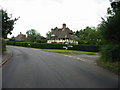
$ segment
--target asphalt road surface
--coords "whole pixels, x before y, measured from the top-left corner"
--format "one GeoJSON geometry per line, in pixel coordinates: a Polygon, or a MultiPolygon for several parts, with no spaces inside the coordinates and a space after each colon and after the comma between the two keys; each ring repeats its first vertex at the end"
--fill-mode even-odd
{"type": "MultiPolygon", "coordinates": [[[[118,86],[118,76],[114,74],[109,71],[102,68],[98,66],[94,63],[90,63],[86,61],[90,58],[87,59],[83,57],[81,58],[79,55],[79,59],[77,56],[73,56],[55,53],[53,53],[42,51],[38,49],[29,48],[19,47],[8,46],[9,49],[13,52],[13,56],[3,67],[2,75],[3,75],[2,81],[3,88],[117,88],[118,86]]],[[[94,56],[90,56],[93,57],[94,59],[94,56]]]]}

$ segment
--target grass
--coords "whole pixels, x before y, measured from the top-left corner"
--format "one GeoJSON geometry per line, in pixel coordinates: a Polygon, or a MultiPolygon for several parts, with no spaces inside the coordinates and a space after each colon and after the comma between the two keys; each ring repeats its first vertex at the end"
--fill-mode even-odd
{"type": "Polygon", "coordinates": [[[114,73],[118,74],[119,76],[120,74],[120,61],[118,62],[119,61],[115,62],[105,62],[99,59],[98,61],[97,59],[97,64],[102,67],[111,71],[114,73]]]}
{"type": "Polygon", "coordinates": [[[40,50],[51,52],[59,53],[72,54],[84,54],[91,55],[95,55],[95,53],[93,52],[82,51],[70,50],[66,50],[54,49],[42,49],[40,50]]]}

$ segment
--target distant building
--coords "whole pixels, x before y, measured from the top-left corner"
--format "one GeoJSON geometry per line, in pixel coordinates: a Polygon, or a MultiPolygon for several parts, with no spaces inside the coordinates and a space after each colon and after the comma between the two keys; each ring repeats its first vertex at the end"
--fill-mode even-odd
{"type": "Polygon", "coordinates": [[[78,44],[78,41],[73,40],[78,36],[75,35],[72,30],[70,30],[67,26],[66,28],[66,24],[63,24],[62,28],[59,28],[51,29],[51,35],[47,42],[48,43],[69,43],[78,44]]]}
{"type": "Polygon", "coordinates": [[[15,37],[15,41],[25,41],[26,39],[26,35],[25,35],[20,32],[21,33],[16,36],[18,37],[15,37]]]}
{"type": "Polygon", "coordinates": [[[10,41],[10,38],[6,38],[5,41],[10,41]]]}
{"type": "Polygon", "coordinates": [[[36,39],[40,40],[47,40],[45,37],[41,36],[36,39]]]}

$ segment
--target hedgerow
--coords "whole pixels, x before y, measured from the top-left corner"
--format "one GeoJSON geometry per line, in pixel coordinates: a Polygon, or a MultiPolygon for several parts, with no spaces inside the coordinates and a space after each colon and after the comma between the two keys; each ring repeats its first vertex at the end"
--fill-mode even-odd
{"type": "Polygon", "coordinates": [[[69,47],[70,46],[66,44],[54,43],[39,43],[27,42],[23,42],[11,41],[7,41],[6,44],[9,45],[17,46],[30,47],[34,48],[47,49],[65,49],[63,47],[65,46],[69,48],[67,49],[72,50],[80,50],[85,51],[98,52],[99,50],[99,46],[97,45],[87,45],[79,44],[81,45],[73,44],[69,45],[74,47],[69,47]]]}
{"type": "Polygon", "coordinates": [[[2,47],[1,46],[0,51],[1,51],[3,51],[1,52],[6,51],[6,43],[4,39],[2,38],[0,38],[0,44],[3,44],[1,45],[2,47]],[[3,50],[1,50],[1,49],[2,49],[3,50]]]}

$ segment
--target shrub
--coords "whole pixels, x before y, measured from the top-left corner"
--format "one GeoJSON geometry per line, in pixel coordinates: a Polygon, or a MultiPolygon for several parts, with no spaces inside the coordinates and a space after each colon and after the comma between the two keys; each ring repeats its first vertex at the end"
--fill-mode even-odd
{"type": "Polygon", "coordinates": [[[2,53],[4,51],[6,51],[6,43],[4,39],[2,38],[0,38],[0,44],[2,44],[2,51],[1,49],[2,53]]]}
{"type": "MultiPolygon", "coordinates": [[[[70,46],[66,44],[54,43],[40,43],[26,42],[19,42],[11,41],[7,41],[7,44],[10,45],[20,46],[27,47],[37,48],[46,49],[63,49],[63,46],[70,46]]],[[[74,47],[68,47],[69,50],[78,50],[87,51],[98,52],[99,50],[99,46],[93,45],[82,45],[84,44],[79,45],[75,44],[70,44],[74,47]]]]}
{"type": "Polygon", "coordinates": [[[110,44],[104,45],[102,46],[101,51],[101,56],[102,54],[101,59],[103,61],[108,61],[112,62],[116,61],[120,61],[120,45],[119,44],[115,44],[111,43],[110,44]]]}
{"type": "Polygon", "coordinates": [[[15,45],[15,41],[6,41],[6,44],[9,45],[15,45]]]}
{"type": "Polygon", "coordinates": [[[47,40],[36,40],[37,43],[47,43],[47,40]]]}
{"type": "Polygon", "coordinates": [[[78,45],[72,45],[73,47],[68,49],[73,50],[78,50],[87,51],[98,52],[99,50],[99,46],[97,45],[87,45],[82,44],[78,45]]]}

